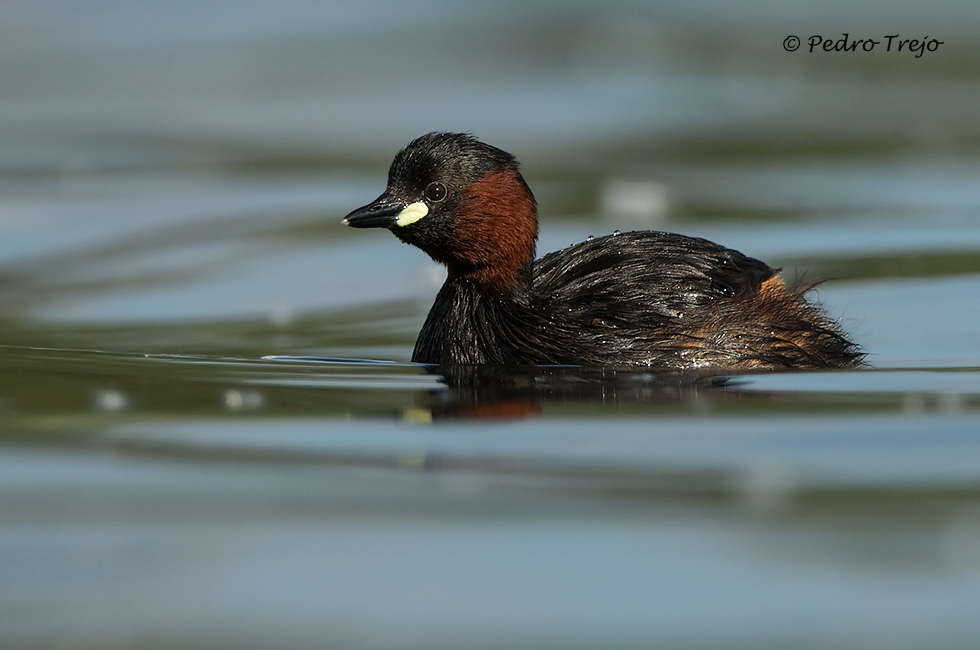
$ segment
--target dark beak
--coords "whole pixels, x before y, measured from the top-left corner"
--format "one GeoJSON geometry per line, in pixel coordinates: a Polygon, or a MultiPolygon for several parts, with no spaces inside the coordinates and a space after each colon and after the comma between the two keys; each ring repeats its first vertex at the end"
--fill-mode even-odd
{"type": "Polygon", "coordinates": [[[407,204],[403,201],[385,192],[371,203],[353,211],[343,219],[343,223],[350,226],[359,228],[382,227],[390,228],[395,225],[397,217],[407,204]]]}

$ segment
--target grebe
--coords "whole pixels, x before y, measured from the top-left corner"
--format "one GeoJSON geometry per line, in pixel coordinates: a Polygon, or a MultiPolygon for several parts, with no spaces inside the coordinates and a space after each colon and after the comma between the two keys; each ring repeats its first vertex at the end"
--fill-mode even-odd
{"type": "Polygon", "coordinates": [[[536,202],[512,155],[466,134],[435,132],[418,137],[394,157],[385,192],[369,204],[348,214],[343,222],[354,227],[384,227],[447,267],[448,275],[418,337],[411,360],[426,364],[642,366],[678,370],[697,368],[735,369],[840,368],[860,365],[863,354],[819,308],[804,296],[810,287],[788,287],[767,264],[704,239],[653,231],[630,232],[593,238],[534,260],[538,229],[536,202]]]}

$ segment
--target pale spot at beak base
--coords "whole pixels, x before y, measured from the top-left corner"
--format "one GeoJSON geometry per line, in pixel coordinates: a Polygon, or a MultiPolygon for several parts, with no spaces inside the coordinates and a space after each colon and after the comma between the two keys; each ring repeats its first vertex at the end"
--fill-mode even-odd
{"type": "Polygon", "coordinates": [[[401,227],[409,225],[418,221],[426,216],[429,210],[426,204],[422,202],[415,202],[408,205],[398,213],[395,221],[395,225],[401,227]]]}

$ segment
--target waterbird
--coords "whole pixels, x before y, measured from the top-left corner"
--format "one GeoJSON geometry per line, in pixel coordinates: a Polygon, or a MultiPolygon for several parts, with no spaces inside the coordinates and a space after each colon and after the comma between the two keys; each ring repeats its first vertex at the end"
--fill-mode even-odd
{"type": "Polygon", "coordinates": [[[513,155],[464,133],[432,132],[417,138],[397,153],[390,167],[385,191],[376,200],[347,214],[342,223],[359,228],[386,227],[402,241],[417,247],[449,270],[422,328],[411,358],[414,362],[442,365],[563,365],[645,367],[669,370],[714,369],[735,371],[856,367],[862,363],[863,353],[808,295],[812,284],[786,284],[777,270],[760,261],[702,238],[657,231],[625,232],[596,237],[535,259],[538,226],[536,201],[513,155]]]}

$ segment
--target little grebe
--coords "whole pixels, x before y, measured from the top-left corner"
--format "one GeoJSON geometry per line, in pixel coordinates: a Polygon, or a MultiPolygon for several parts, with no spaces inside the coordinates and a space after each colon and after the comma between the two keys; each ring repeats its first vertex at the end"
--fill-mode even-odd
{"type": "Polygon", "coordinates": [[[774,270],[762,262],[703,239],[652,231],[630,232],[589,239],[534,261],[537,232],[536,202],[512,155],[465,134],[431,133],[417,138],[393,158],[385,192],[371,203],[348,214],[343,223],[356,227],[384,227],[448,268],[448,275],[418,337],[412,361],[435,364],[556,364],[654,367],[676,369],[712,367],[737,370],[760,369],[851,367],[859,364],[863,355],[831,319],[804,297],[808,287],[787,287],[774,270]]]}

